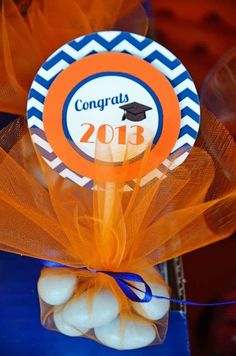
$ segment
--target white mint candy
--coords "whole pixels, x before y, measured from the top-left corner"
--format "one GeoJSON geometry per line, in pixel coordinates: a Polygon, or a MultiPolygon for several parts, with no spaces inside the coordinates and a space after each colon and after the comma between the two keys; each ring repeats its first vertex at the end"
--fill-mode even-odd
{"type": "Polygon", "coordinates": [[[108,323],[112,320],[118,315],[119,311],[119,306],[118,302],[113,293],[108,290],[104,288],[95,295],[92,300],[89,306],[88,292],[87,291],[82,294],[78,297],[73,298],[71,301],[66,304],[63,310],[63,319],[69,324],[77,328],[81,327],[86,328],[91,328],[100,326],[108,323]]]}
{"type": "Polygon", "coordinates": [[[76,337],[80,336],[86,333],[89,329],[87,328],[76,329],[66,323],[63,318],[62,314],[62,310],[58,310],[54,312],[53,317],[55,325],[58,331],[65,335],[69,336],[76,337]]]}
{"type": "Polygon", "coordinates": [[[134,320],[126,318],[122,324],[120,317],[118,317],[109,323],[103,326],[95,328],[94,331],[95,335],[100,342],[105,345],[112,348],[120,350],[130,350],[144,347],[149,345],[155,340],[156,336],[156,332],[154,326],[144,320],[138,322],[134,320]]]}
{"type": "MultiPolygon", "coordinates": [[[[132,302],[132,305],[136,312],[142,316],[151,320],[158,320],[165,316],[169,310],[170,306],[170,302],[171,301],[162,299],[152,298],[152,299],[149,303],[144,303],[132,302]]],[[[157,296],[161,296],[169,298],[169,294],[167,289],[165,286],[155,283],[148,283],[152,291],[152,294],[157,296]]],[[[138,289],[144,290],[144,289],[138,282],[134,283],[135,287],[140,288],[138,289]]],[[[144,295],[143,293],[135,290],[135,292],[138,296],[142,298],[144,295]]]]}
{"type": "Polygon", "coordinates": [[[73,275],[67,274],[59,274],[54,271],[47,270],[49,272],[44,272],[39,279],[38,284],[38,292],[41,299],[45,302],[50,305],[59,305],[65,303],[69,299],[70,299],[73,294],[76,287],[77,282],[77,278],[73,275]]]}

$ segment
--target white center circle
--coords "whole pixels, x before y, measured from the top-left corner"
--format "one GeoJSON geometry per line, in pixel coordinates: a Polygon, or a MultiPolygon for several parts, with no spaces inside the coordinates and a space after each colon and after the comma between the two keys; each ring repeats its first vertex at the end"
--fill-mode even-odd
{"type": "Polygon", "coordinates": [[[81,83],[74,88],[66,100],[63,112],[63,127],[66,136],[74,148],[78,150],[90,160],[97,159],[107,162],[119,162],[124,160],[124,151],[127,159],[132,159],[142,153],[146,148],[148,143],[154,140],[158,140],[158,136],[161,131],[162,113],[158,99],[149,87],[139,80],[124,74],[117,74],[101,73],[97,76],[91,77],[81,83]]]}

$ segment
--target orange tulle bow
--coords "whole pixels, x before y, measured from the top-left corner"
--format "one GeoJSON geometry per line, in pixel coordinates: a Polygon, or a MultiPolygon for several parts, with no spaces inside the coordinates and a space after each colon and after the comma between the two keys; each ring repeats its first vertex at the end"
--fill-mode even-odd
{"type": "MultiPolygon", "coordinates": [[[[148,267],[163,262],[187,252],[229,236],[236,228],[236,164],[235,160],[236,150],[234,141],[219,121],[205,109],[203,109],[201,131],[197,144],[185,162],[164,179],[157,179],[146,185],[142,185],[142,173],[149,155],[149,150],[144,154],[142,166],[132,191],[126,192],[124,183],[103,183],[99,181],[99,161],[96,182],[100,189],[88,190],[60,177],[40,160],[40,166],[31,143],[27,130],[8,153],[1,148],[0,198],[1,202],[1,227],[0,246],[2,250],[8,251],[57,262],[70,266],[80,267],[84,266],[100,270],[135,272],[143,271],[148,267]],[[40,174],[42,166],[44,175],[40,174]]],[[[15,137],[15,125],[21,125],[19,121],[5,129],[2,135],[2,144],[9,144],[10,136],[15,137]],[[4,141],[5,136],[9,139],[4,141]]]]}

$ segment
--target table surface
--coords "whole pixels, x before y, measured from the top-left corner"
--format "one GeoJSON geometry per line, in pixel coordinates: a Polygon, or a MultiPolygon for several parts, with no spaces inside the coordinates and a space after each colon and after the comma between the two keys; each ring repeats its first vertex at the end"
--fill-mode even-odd
{"type": "MultiPolygon", "coordinates": [[[[105,347],[91,340],[83,338],[71,338],[55,332],[46,330],[41,326],[39,318],[39,307],[36,287],[39,274],[42,267],[40,261],[29,258],[0,252],[0,355],[7,356],[30,355],[57,356],[63,356],[120,355],[121,351],[117,351],[105,347]]],[[[189,355],[189,345],[186,316],[184,312],[172,311],[170,315],[168,334],[164,344],[132,351],[122,351],[126,355],[132,355],[185,356],[189,355]]]]}

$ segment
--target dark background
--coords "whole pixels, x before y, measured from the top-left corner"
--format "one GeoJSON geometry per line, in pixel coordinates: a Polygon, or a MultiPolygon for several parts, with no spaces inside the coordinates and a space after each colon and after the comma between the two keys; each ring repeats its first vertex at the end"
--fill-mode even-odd
{"type": "MultiPolygon", "coordinates": [[[[200,92],[209,72],[226,52],[236,46],[236,0],[220,0],[216,1],[210,0],[154,0],[150,3],[152,14],[152,21],[151,34],[162,44],[172,51],[184,64],[190,72],[200,92]]],[[[184,269],[186,280],[186,293],[189,300],[208,302],[217,300],[236,299],[236,236],[188,254],[184,256],[184,269]]],[[[199,356],[210,355],[230,356],[236,355],[236,305],[227,307],[209,308],[192,307],[188,308],[189,329],[190,333],[192,356],[199,356]]],[[[236,113],[231,128],[236,126],[236,113]]],[[[236,100],[236,81],[235,83],[235,102],[236,100]]]]}

